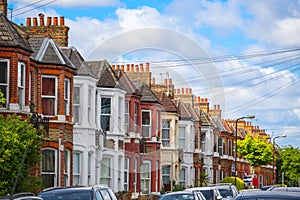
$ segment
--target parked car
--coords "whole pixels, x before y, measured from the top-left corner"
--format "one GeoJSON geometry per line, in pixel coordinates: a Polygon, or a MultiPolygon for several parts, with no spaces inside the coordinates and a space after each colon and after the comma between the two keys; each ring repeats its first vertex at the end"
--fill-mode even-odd
{"type": "Polygon", "coordinates": [[[218,190],[220,194],[223,198],[221,199],[234,199],[239,193],[239,192],[236,186],[230,183],[225,183],[223,184],[224,183],[213,186],[218,190]]]}
{"type": "Polygon", "coordinates": [[[29,192],[24,192],[20,193],[17,193],[12,195],[6,196],[4,196],[0,197],[1,200],[43,200],[42,198],[37,196],[33,193],[29,192]]]}
{"type": "Polygon", "coordinates": [[[219,192],[216,188],[212,187],[196,187],[192,188],[189,188],[184,191],[198,191],[202,193],[207,200],[221,200],[222,198],[221,194],[219,192]]]}
{"type": "Polygon", "coordinates": [[[160,200],[206,200],[206,199],[202,193],[197,191],[177,191],[175,192],[170,192],[163,195],[158,199],[160,200]]]}
{"type": "Polygon", "coordinates": [[[44,200],[117,200],[116,196],[115,195],[112,190],[107,186],[101,185],[97,185],[95,186],[83,187],[79,187],[59,188],[51,188],[43,190],[42,192],[37,195],[42,198],[44,200]]]}
{"type": "Polygon", "coordinates": [[[254,191],[252,192],[242,192],[238,195],[236,197],[234,200],[272,200],[288,200],[297,199],[299,200],[299,194],[292,192],[287,192],[269,191],[254,191]]]}
{"type": "Polygon", "coordinates": [[[273,187],[268,189],[267,191],[279,191],[284,192],[282,191],[287,192],[300,192],[300,188],[298,187],[281,187],[277,186],[279,187],[273,187]]]}

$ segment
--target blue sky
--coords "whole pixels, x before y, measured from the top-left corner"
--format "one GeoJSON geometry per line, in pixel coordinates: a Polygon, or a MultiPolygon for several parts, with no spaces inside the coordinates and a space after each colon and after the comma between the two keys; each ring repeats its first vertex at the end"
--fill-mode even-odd
{"type": "Polygon", "coordinates": [[[26,17],[37,17],[39,13],[43,13],[47,16],[64,16],[66,25],[70,27],[69,37],[70,45],[76,47],[86,59],[107,59],[111,62],[119,63],[126,62],[138,63],[149,61],[153,75],[159,83],[163,78],[172,78],[176,88],[191,87],[195,95],[210,99],[211,106],[218,104],[222,105],[223,118],[235,119],[248,114],[253,114],[257,117],[251,123],[265,130],[272,137],[287,133],[287,138],[275,140],[281,146],[290,145],[300,147],[300,101],[299,72],[299,51],[264,56],[260,54],[281,49],[296,48],[300,46],[299,34],[300,30],[300,4],[298,0],[263,0],[259,1],[247,0],[240,1],[234,0],[223,1],[193,0],[152,0],[142,1],[130,0],[126,1],[114,0],[8,0],[9,8],[13,9],[13,22],[26,24],[26,17]],[[217,61],[203,64],[205,58],[211,58],[217,61]],[[248,55],[243,59],[236,59],[235,55],[248,55]],[[249,55],[256,55],[250,59],[249,55]]]}

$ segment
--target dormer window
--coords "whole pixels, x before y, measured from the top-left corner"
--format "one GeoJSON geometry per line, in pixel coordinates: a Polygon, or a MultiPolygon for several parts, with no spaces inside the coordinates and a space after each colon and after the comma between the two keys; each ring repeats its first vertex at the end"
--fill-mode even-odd
{"type": "Polygon", "coordinates": [[[57,77],[55,76],[42,76],[42,113],[45,115],[55,116],[57,113],[57,77]]]}

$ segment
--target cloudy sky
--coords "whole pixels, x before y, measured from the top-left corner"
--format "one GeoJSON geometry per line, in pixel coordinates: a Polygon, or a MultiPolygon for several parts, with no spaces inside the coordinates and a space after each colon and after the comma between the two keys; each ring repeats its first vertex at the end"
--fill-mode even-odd
{"type": "Polygon", "coordinates": [[[287,138],[275,140],[281,146],[290,145],[300,147],[300,109],[299,64],[300,1],[296,0],[262,0],[258,1],[246,0],[211,1],[207,0],[142,0],[138,1],[130,0],[125,1],[119,0],[8,0],[9,7],[13,12],[8,14],[14,22],[26,24],[26,17],[37,17],[39,13],[54,17],[64,16],[66,25],[70,27],[69,38],[69,44],[77,48],[86,60],[105,59],[114,64],[150,62],[150,68],[157,83],[166,78],[171,78],[176,88],[191,87],[195,95],[208,99],[211,106],[217,104],[221,105],[223,118],[236,119],[240,117],[252,114],[256,116],[252,124],[265,130],[272,137],[287,134],[287,138]]]}

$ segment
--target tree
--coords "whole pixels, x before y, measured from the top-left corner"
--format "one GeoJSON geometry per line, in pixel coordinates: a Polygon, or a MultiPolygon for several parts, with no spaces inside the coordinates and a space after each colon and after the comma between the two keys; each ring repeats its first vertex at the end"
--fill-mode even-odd
{"type": "Polygon", "coordinates": [[[38,133],[39,131],[34,128],[33,125],[28,123],[28,120],[23,120],[20,116],[14,115],[9,115],[5,118],[0,114],[0,139],[1,143],[0,148],[0,195],[5,195],[9,193],[14,193],[28,191],[33,192],[37,192],[41,183],[41,179],[37,178],[35,174],[37,166],[40,161],[40,156],[41,138],[38,133]]]}
{"type": "Polygon", "coordinates": [[[284,172],[286,177],[291,181],[292,181],[297,184],[300,177],[300,151],[298,147],[296,148],[289,145],[288,147],[280,148],[279,151],[279,161],[281,166],[280,169],[284,172]]]}
{"type": "Polygon", "coordinates": [[[237,144],[238,146],[238,154],[242,156],[250,162],[252,167],[258,167],[258,166],[270,164],[273,159],[273,145],[268,142],[267,142],[266,138],[261,139],[258,137],[254,137],[248,134],[245,138],[244,140],[239,140],[237,144]]]}

